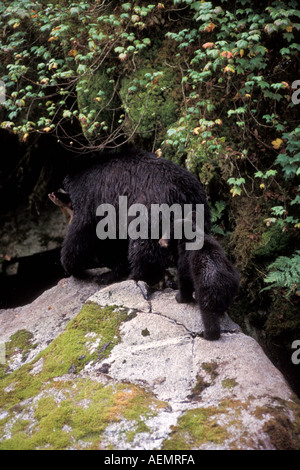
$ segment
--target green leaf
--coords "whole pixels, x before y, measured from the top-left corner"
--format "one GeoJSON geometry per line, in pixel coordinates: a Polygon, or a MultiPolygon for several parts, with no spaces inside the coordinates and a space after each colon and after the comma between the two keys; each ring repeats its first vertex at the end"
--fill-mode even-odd
{"type": "Polygon", "coordinates": [[[124,3],[126,4],[122,4],[122,9],[127,12],[131,9],[131,3],[124,3]]]}
{"type": "Polygon", "coordinates": [[[290,49],[285,47],[280,49],[280,54],[283,55],[289,55],[290,53],[290,49]]]}
{"type": "Polygon", "coordinates": [[[71,7],[70,11],[70,15],[73,16],[75,16],[79,14],[80,12],[80,8],[78,7],[71,7]]]}
{"type": "Polygon", "coordinates": [[[248,46],[248,42],[242,39],[236,42],[236,46],[240,49],[246,49],[248,46]]]}
{"type": "Polygon", "coordinates": [[[119,46],[114,49],[114,50],[116,53],[120,53],[124,52],[125,48],[121,46],[119,46]]]}

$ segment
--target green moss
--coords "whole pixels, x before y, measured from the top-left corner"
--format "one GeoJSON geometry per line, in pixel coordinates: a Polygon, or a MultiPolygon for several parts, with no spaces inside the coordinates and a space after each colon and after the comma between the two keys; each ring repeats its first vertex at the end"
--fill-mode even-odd
{"type": "Polygon", "coordinates": [[[108,355],[113,347],[120,341],[119,328],[122,322],[129,319],[126,309],[120,310],[113,307],[102,308],[92,303],[84,306],[76,318],[69,323],[65,331],[55,340],[32,362],[23,366],[4,378],[0,386],[0,399],[1,411],[7,413],[0,423],[0,449],[66,449],[72,447],[95,449],[101,448],[101,440],[107,426],[125,419],[131,423],[130,439],[133,439],[135,434],[145,431],[145,419],[155,415],[165,404],[156,400],[152,394],[134,385],[111,383],[108,379],[103,383],[79,376],[78,372],[89,362],[101,360],[108,355]],[[76,374],[66,375],[73,364],[76,369],[76,374]],[[90,348],[92,341],[98,341],[96,351],[90,348]],[[38,373],[34,369],[38,361],[43,361],[38,373]]]}
{"type": "Polygon", "coordinates": [[[211,408],[204,408],[202,409],[196,409],[187,411],[185,414],[178,419],[178,424],[173,428],[169,439],[166,440],[163,445],[163,450],[188,450],[196,448],[207,442],[211,442],[218,444],[223,443],[227,436],[226,428],[225,428],[216,423],[216,415],[218,414],[218,410],[211,408]]]}
{"type": "Polygon", "coordinates": [[[241,281],[248,282],[247,271],[253,262],[253,256],[259,242],[260,242],[262,234],[265,230],[265,220],[266,216],[265,209],[258,204],[256,200],[250,199],[242,195],[232,201],[232,213],[234,216],[236,225],[230,241],[229,248],[233,255],[235,260],[235,263],[241,274],[241,281]]]}
{"type": "Polygon", "coordinates": [[[77,373],[84,368],[87,363],[98,359],[107,357],[114,346],[120,341],[119,330],[120,324],[124,321],[128,320],[126,309],[121,310],[111,307],[102,308],[94,304],[86,304],[76,318],[69,322],[65,331],[56,339],[41,353],[31,363],[26,365],[5,377],[0,384],[0,392],[8,388],[9,390],[13,387],[11,391],[1,393],[0,400],[0,407],[4,404],[12,404],[35,395],[37,391],[45,380],[68,373],[71,367],[77,373]],[[35,365],[41,358],[43,361],[43,366],[41,371],[37,374],[32,374],[35,365]],[[97,342],[96,348],[89,350],[89,346],[93,343],[97,342]]]}
{"type": "Polygon", "coordinates": [[[282,228],[275,224],[269,227],[262,233],[259,245],[253,252],[253,255],[262,258],[270,258],[272,259],[281,254],[285,252],[289,247],[290,235],[282,230],[282,228]]]}
{"type": "Polygon", "coordinates": [[[149,66],[138,70],[133,76],[123,80],[121,91],[121,96],[128,112],[129,120],[127,123],[128,133],[138,126],[138,132],[142,134],[145,139],[149,138],[154,135],[157,129],[166,129],[176,118],[177,104],[171,96],[172,89],[174,84],[174,75],[172,70],[166,67],[162,68],[157,68],[149,66]]]}
{"type": "Polygon", "coordinates": [[[197,377],[196,383],[192,390],[191,394],[189,396],[190,399],[195,400],[199,400],[203,391],[208,387],[214,384],[215,380],[218,375],[217,369],[218,365],[217,363],[212,361],[213,362],[207,363],[202,363],[201,367],[206,373],[210,375],[211,382],[210,380],[210,382],[205,379],[205,378],[200,375],[202,374],[198,374],[197,377]]]}
{"type": "Polygon", "coordinates": [[[126,437],[128,441],[129,442],[133,442],[137,434],[142,433],[149,433],[150,429],[145,423],[146,422],[140,421],[142,422],[139,422],[135,429],[126,432],[126,437]]]}
{"type": "Polygon", "coordinates": [[[223,388],[227,388],[229,389],[233,388],[237,385],[238,385],[237,381],[234,378],[232,379],[229,378],[227,379],[222,380],[222,386],[223,388]]]}
{"type": "Polygon", "coordinates": [[[120,92],[123,105],[127,115],[125,124],[126,133],[129,135],[135,134],[135,139],[140,139],[144,148],[149,141],[152,147],[154,141],[158,147],[165,137],[167,129],[177,120],[180,110],[182,100],[181,85],[181,75],[178,68],[174,67],[170,67],[166,64],[175,45],[167,39],[156,43],[144,54],[140,60],[136,71],[125,77],[122,81],[120,92]]]}
{"type": "Polygon", "coordinates": [[[208,382],[200,375],[199,376],[198,374],[196,383],[192,390],[192,391],[188,398],[192,400],[199,400],[203,391],[212,384],[208,382]]]}
{"type": "Polygon", "coordinates": [[[124,418],[131,421],[131,428],[128,437],[132,440],[137,433],[146,431],[144,420],[149,417],[154,416],[159,408],[164,405],[155,399],[153,395],[133,385],[128,384],[106,385],[87,379],[72,380],[51,382],[45,385],[41,391],[42,397],[34,404],[30,403],[29,407],[34,409],[34,417],[27,421],[17,421],[12,430],[12,437],[4,440],[0,443],[0,449],[65,449],[72,447],[95,449],[101,448],[101,440],[106,427],[111,424],[120,422],[124,418]]]}
{"type": "Polygon", "coordinates": [[[213,361],[209,363],[202,363],[202,368],[209,374],[210,374],[212,382],[214,382],[214,381],[218,375],[217,368],[218,368],[218,364],[215,362],[213,361]]]}
{"type": "MultiPolygon", "coordinates": [[[[238,400],[226,399],[219,403],[217,407],[200,408],[188,411],[178,420],[178,424],[173,428],[169,439],[164,442],[164,450],[185,450],[196,449],[202,445],[211,442],[218,444],[222,444],[226,439],[230,437],[227,432],[228,423],[223,426],[217,423],[217,418],[222,415],[228,416],[230,420],[230,425],[243,430],[244,424],[241,415],[242,410],[247,409],[249,402],[244,403],[238,400]]],[[[242,448],[247,446],[246,438],[242,436],[239,441],[233,444],[231,448],[242,448]]]]}
{"type": "Polygon", "coordinates": [[[84,135],[88,139],[93,139],[102,132],[105,136],[106,131],[110,132],[115,126],[120,114],[120,102],[115,91],[115,85],[108,75],[101,70],[80,79],[76,88],[78,100],[79,113],[79,118],[84,135]]]}
{"type": "Polygon", "coordinates": [[[170,437],[163,443],[163,450],[187,450],[201,448],[202,445],[210,443],[221,444],[226,440],[232,438],[232,432],[228,434],[227,429],[228,425],[237,430],[237,440],[233,441],[229,444],[231,449],[237,449],[256,448],[257,444],[253,440],[252,436],[247,434],[244,424],[243,411],[245,410],[259,419],[259,414],[264,417],[269,414],[270,418],[263,427],[263,431],[268,434],[272,443],[276,449],[296,449],[299,432],[299,422],[297,425],[297,419],[293,424],[287,417],[286,412],[289,407],[290,402],[280,409],[275,407],[264,407],[263,409],[252,411],[251,402],[252,400],[250,396],[244,403],[239,400],[226,399],[219,403],[217,408],[200,408],[188,411],[179,418],[177,425],[173,427],[170,437]],[[216,421],[220,415],[225,415],[228,419],[225,425],[221,425],[216,421]],[[286,426],[284,432],[281,432],[283,426],[286,426]]]}
{"type": "Polygon", "coordinates": [[[8,341],[5,346],[6,358],[8,360],[12,358],[15,354],[21,352],[24,360],[28,354],[32,349],[36,348],[37,345],[32,343],[33,335],[32,333],[24,329],[22,329],[13,334],[8,341]]]}

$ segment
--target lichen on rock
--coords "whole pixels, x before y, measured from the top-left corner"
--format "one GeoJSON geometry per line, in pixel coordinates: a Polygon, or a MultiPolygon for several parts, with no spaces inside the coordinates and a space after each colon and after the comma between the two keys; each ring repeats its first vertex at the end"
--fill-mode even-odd
{"type": "MultiPolygon", "coordinates": [[[[12,370],[8,363],[17,348],[21,354],[40,341],[45,344],[34,326],[20,332],[18,321],[24,322],[22,312],[11,322],[7,364],[2,365],[2,377],[0,385],[0,449],[117,449],[121,450],[264,449],[299,449],[299,405],[282,376],[265,355],[255,340],[243,334],[228,316],[222,322],[222,334],[220,340],[213,342],[207,341],[200,335],[203,327],[198,309],[195,305],[177,304],[173,289],[151,292],[146,285],[132,281],[125,281],[114,285],[93,287],[92,295],[85,299],[83,307],[68,321],[63,330],[56,329],[57,335],[30,360],[19,361],[17,369],[12,370]]],[[[62,283],[55,290],[51,290],[55,313],[55,291],[60,304],[62,283]]],[[[35,322],[44,314],[39,301],[36,312],[35,322]]],[[[72,286],[74,295],[79,286],[70,279],[63,283],[72,286]]],[[[62,321],[58,314],[55,321],[62,321]]],[[[54,325],[48,320],[48,328],[54,325]]],[[[43,298],[48,303],[48,295],[43,298]]]]}
{"type": "MultiPolygon", "coordinates": [[[[133,433],[145,431],[144,420],[156,415],[158,410],[166,406],[150,393],[135,385],[118,383],[106,377],[100,371],[95,377],[84,372],[92,362],[103,360],[120,340],[119,325],[128,318],[126,309],[118,309],[112,306],[102,308],[94,304],[90,303],[85,305],[79,314],[68,325],[64,332],[30,363],[22,366],[17,370],[4,376],[1,386],[1,426],[0,449],[53,449],[82,448],[97,449],[101,448],[101,438],[107,426],[125,419],[129,422],[128,432],[133,440],[133,433]]],[[[12,342],[25,337],[24,332],[12,336],[12,342]]],[[[25,351],[28,344],[21,340],[25,351]]],[[[16,344],[21,345],[20,340],[16,344]]]]}

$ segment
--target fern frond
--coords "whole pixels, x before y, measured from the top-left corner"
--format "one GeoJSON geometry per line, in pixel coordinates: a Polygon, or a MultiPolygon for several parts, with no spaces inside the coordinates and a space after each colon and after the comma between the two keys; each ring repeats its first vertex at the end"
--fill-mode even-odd
{"type": "Polygon", "coordinates": [[[263,291],[278,287],[283,288],[288,290],[287,295],[290,295],[300,290],[300,250],[297,250],[291,257],[281,256],[277,258],[274,262],[269,265],[268,270],[269,272],[267,276],[265,277],[264,282],[271,285],[264,288],[263,291]]]}

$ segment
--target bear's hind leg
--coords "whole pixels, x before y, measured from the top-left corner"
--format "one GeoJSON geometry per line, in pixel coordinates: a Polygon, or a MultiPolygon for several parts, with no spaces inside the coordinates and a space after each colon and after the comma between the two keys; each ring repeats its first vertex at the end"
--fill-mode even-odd
{"type": "Polygon", "coordinates": [[[205,309],[201,309],[201,305],[200,304],[200,308],[201,316],[203,321],[204,329],[204,338],[211,341],[220,339],[220,333],[221,335],[220,322],[219,315],[214,312],[205,309]]]}

